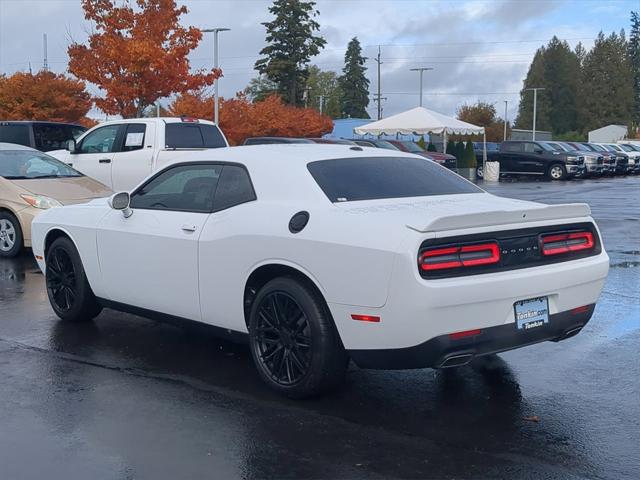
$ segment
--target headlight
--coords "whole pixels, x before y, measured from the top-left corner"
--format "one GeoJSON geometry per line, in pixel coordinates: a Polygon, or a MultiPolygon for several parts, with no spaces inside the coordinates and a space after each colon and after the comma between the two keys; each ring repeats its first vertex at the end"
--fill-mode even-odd
{"type": "Polygon", "coordinates": [[[49,197],[38,195],[20,194],[20,197],[28,204],[33,207],[40,209],[48,209],[54,207],[59,207],[63,205],[56,200],[49,197]]]}

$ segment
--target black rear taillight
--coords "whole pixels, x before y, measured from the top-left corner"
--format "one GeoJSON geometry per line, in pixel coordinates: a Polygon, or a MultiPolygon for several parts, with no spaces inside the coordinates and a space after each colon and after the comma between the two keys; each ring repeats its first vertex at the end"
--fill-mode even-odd
{"type": "Polygon", "coordinates": [[[500,250],[496,242],[490,242],[473,245],[464,245],[450,246],[443,248],[430,248],[423,250],[420,254],[419,260],[420,268],[425,271],[452,269],[494,264],[500,262],[500,250]]]}
{"type": "Polygon", "coordinates": [[[540,235],[541,252],[546,256],[556,255],[593,249],[595,244],[592,232],[572,232],[570,233],[564,233],[544,235],[540,235]]]}

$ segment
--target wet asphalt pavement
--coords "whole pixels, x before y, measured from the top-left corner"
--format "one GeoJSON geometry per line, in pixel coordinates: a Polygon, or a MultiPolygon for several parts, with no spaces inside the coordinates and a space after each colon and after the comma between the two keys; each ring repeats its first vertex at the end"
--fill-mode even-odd
{"type": "Polygon", "coordinates": [[[562,182],[502,182],[485,188],[499,195],[553,203],[588,201],[602,231],[612,268],[593,318],[579,335],[562,343],[544,343],[481,360],[458,370],[368,371],[352,366],[344,389],[326,397],[298,402],[281,399],[261,385],[246,347],[219,340],[208,330],[180,328],[106,310],[92,324],[70,325],[58,322],[48,304],[42,278],[29,252],[14,260],[0,260],[0,480],[31,479],[372,478],[640,478],[640,177],[562,182]]]}

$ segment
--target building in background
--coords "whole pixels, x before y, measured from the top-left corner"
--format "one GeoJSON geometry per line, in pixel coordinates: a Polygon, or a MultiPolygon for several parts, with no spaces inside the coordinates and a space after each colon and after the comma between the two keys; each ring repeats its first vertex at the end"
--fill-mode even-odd
{"type": "Polygon", "coordinates": [[[605,143],[612,143],[626,138],[628,131],[627,127],[623,125],[610,125],[594,130],[590,131],[588,134],[588,142],[605,143]]]}
{"type": "MultiPolygon", "coordinates": [[[[533,139],[533,130],[517,129],[511,129],[511,135],[509,140],[516,140],[525,141],[533,139]]],[[[536,130],[536,140],[545,141],[552,141],[552,133],[549,131],[544,131],[536,130]]]]}

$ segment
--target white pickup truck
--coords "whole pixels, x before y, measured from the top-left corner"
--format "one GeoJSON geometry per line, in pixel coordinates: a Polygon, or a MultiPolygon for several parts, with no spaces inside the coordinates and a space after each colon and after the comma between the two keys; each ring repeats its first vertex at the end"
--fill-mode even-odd
{"type": "Polygon", "coordinates": [[[179,152],[186,150],[199,150],[211,148],[228,147],[228,143],[222,132],[213,122],[190,118],[159,117],[117,120],[102,123],[87,131],[75,141],[70,139],[67,150],[59,150],[48,153],[76,169],[108,186],[115,191],[131,190],[142,180],[152,172],[172,162],[179,152]]]}

